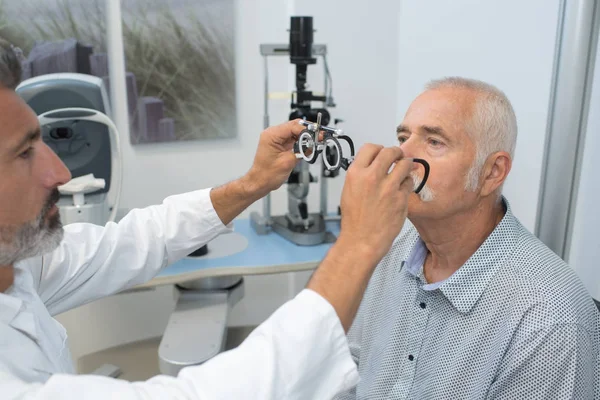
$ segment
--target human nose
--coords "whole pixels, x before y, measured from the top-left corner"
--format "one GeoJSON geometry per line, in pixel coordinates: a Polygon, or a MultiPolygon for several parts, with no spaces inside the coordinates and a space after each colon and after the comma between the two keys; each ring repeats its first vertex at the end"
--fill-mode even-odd
{"type": "Polygon", "coordinates": [[[69,170],[57,154],[44,143],[42,142],[41,146],[42,158],[42,164],[41,166],[43,175],[42,178],[44,186],[50,189],[53,189],[66,183],[71,180],[71,174],[69,170]]]}
{"type": "MultiPolygon", "coordinates": [[[[401,144],[400,147],[402,149],[405,158],[418,158],[418,153],[419,153],[414,142],[415,141],[411,141],[411,137],[401,144]]],[[[413,165],[412,169],[415,170],[419,168],[419,166],[417,163],[413,163],[413,165]]]]}

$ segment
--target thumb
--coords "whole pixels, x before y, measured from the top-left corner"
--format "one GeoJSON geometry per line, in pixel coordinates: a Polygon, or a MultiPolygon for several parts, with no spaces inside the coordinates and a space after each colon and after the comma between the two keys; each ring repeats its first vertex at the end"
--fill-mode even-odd
{"type": "Polygon", "coordinates": [[[302,161],[302,159],[296,157],[296,154],[291,151],[286,151],[281,154],[280,157],[282,161],[282,164],[289,167],[290,171],[294,168],[299,161],[302,161]]]}

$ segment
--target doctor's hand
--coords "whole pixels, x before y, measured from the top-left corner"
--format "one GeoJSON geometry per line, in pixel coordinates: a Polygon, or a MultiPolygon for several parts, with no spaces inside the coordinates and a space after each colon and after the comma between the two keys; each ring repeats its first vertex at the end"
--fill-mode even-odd
{"type": "Polygon", "coordinates": [[[371,276],[375,268],[391,247],[394,240],[401,231],[407,215],[408,199],[413,187],[413,182],[409,174],[413,168],[413,160],[402,160],[403,154],[399,147],[384,148],[377,145],[368,144],[362,147],[347,172],[341,198],[341,230],[337,240],[321,263],[306,287],[318,293],[333,306],[345,331],[349,331],[371,276]]]}
{"type": "Polygon", "coordinates": [[[263,131],[260,138],[253,164],[245,177],[248,184],[262,197],[272,191],[279,188],[288,178],[298,161],[292,150],[295,143],[304,127],[299,124],[299,118],[282,124],[270,127],[263,131]]]}
{"type": "Polygon", "coordinates": [[[340,243],[359,248],[378,262],[383,258],[400,232],[407,216],[408,202],[409,196],[413,189],[413,181],[409,174],[415,168],[412,160],[403,160],[403,151],[397,146],[386,148],[380,145],[366,144],[360,151],[347,172],[342,193],[341,204],[341,230],[339,239],[340,243]]]}
{"type": "Polygon", "coordinates": [[[244,210],[253,203],[266,195],[271,191],[280,187],[288,178],[298,161],[292,150],[304,126],[300,125],[298,119],[275,126],[270,127],[262,132],[253,164],[247,173],[240,178],[221,186],[212,189],[210,195],[211,201],[216,212],[223,224],[227,225],[244,210]]]}

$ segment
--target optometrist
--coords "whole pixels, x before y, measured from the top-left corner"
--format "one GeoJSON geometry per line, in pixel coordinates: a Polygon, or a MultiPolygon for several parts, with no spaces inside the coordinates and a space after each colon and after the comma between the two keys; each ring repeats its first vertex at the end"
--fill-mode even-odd
{"type": "Polygon", "coordinates": [[[356,313],[371,274],[400,231],[406,218],[408,196],[414,186],[409,174],[413,167],[412,161],[405,160],[399,147],[385,148],[371,144],[363,146],[347,173],[341,201],[342,218],[340,235],[301,293],[281,307],[252,333],[238,348],[220,354],[202,365],[182,369],[177,377],[157,376],[147,381],[132,383],[105,377],[75,374],[64,328],[51,316],[150,280],[164,267],[182,258],[218,235],[232,230],[231,222],[247,207],[284,183],[298,161],[291,150],[302,128],[296,120],[266,129],[261,135],[253,164],[241,178],[221,186],[168,197],[162,204],[132,211],[117,223],[109,223],[104,227],[84,223],[61,225],[57,206],[58,187],[71,179],[68,169],[41,139],[37,116],[14,91],[21,77],[21,65],[12,46],[0,40],[0,281],[0,398],[9,399],[328,399],[358,383],[358,372],[351,356],[345,335],[356,313]]]}

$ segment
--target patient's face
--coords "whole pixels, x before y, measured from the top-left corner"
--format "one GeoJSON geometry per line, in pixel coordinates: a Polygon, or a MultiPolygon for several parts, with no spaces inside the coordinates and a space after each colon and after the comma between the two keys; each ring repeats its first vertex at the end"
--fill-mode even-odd
{"type": "MultiPolygon", "coordinates": [[[[426,187],[419,195],[412,193],[409,203],[409,218],[429,218],[440,219],[463,212],[473,207],[476,194],[465,190],[467,175],[476,153],[476,146],[466,130],[466,123],[469,119],[477,96],[471,90],[452,88],[443,88],[424,92],[413,101],[398,129],[399,144],[407,157],[422,158],[428,162],[431,168],[426,187]]],[[[423,167],[416,163],[414,174],[420,179],[423,175],[423,167]]]]}
{"type": "Polygon", "coordinates": [[[55,205],[58,200],[57,186],[66,183],[70,178],[69,171],[55,154],[40,138],[37,116],[20,98],[14,91],[0,88],[0,266],[10,264],[21,259],[40,254],[53,248],[60,242],[62,232],[58,210],[55,205]]]}

